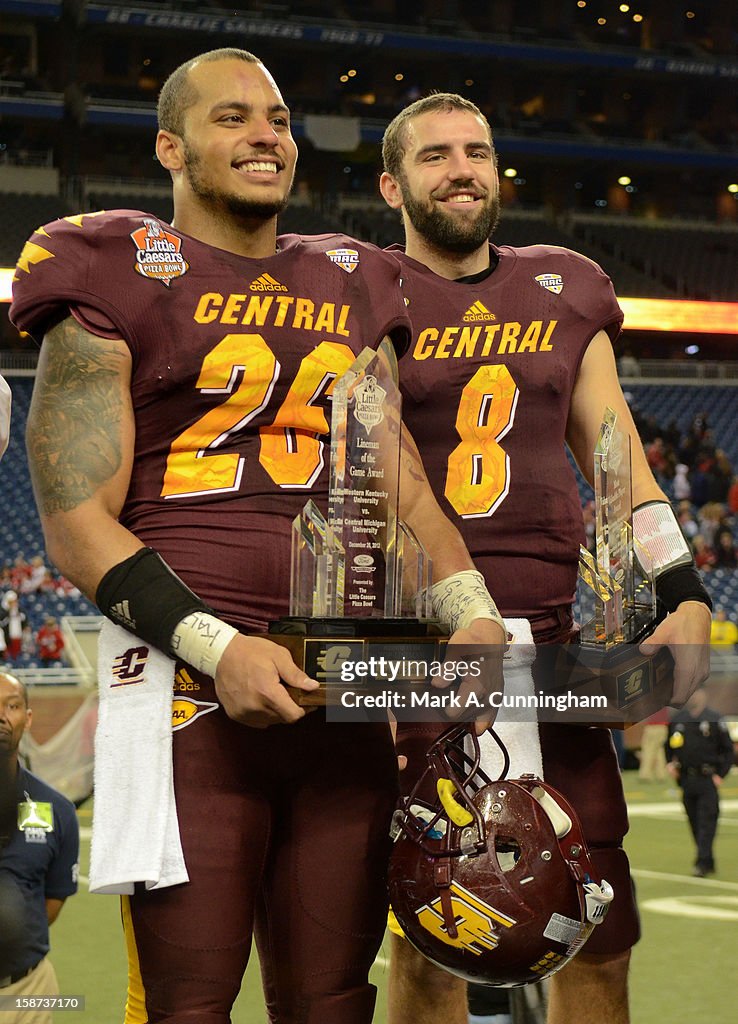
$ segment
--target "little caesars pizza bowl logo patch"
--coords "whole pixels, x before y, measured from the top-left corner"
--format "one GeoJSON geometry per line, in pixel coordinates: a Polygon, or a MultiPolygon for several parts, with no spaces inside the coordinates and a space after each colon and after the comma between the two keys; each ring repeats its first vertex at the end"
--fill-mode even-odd
{"type": "Polygon", "coordinates": [[[158,221],[146,218],[143,222],[143,226],[130,234],[131,238],[137,248],[135,268],[138,273],[152,280],[159,281],[168,287],[173,279],[183,276],[189,268],[180,251],[181,239],[164,228],[158,221]]]}

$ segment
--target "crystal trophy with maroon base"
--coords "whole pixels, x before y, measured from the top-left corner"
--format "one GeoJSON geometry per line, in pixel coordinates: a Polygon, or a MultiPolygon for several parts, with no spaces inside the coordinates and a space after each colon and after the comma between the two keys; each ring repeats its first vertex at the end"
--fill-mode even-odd
{"type": "Polygon", "coordinates": [[[607,708],[597,712],[600,722],[618,727],[642,720],[667,705],[672,697],[674,659],[666,646],[650,657],[640,653],[639,645],[654,629],[658,621],[651,560],[646,550],[633,537],[632,488],[630,434],[618,429],[616,412],[606,408],[594,454],[595,554],[581,547],[579,569],[579,616],[581,621],[579,643],[563,647],[561,651],[567,674],[567,687],[575,694],[592,696],[600,693],[607,699],[607,708]]]}
{"type": "MultiPolygon", "coordinates": [[[[382,664],[381,658],[412,666],[442,660],[446,633],[432,618],[430,605],[431,561],[411,529],[399,519],[399,491],[401,428],[401,396],[387,363],[376,351],[366,348],[334,386],[332,401],[330,474],[328,505],[325,513],[310,499],[292,526],[290,615],[269,625],[270,639],[289,648],[295,662],[322,685],[312,693],[290,687],[291,697],[301,705],[336,705],[340,702],[342,669],[345,662],[382,664]]],[[[421,684],[426,680],[399,676],[392,683],[421,684]]],[[[360,682],[365,688],[382,682],[381,678],[360,682]]]]}

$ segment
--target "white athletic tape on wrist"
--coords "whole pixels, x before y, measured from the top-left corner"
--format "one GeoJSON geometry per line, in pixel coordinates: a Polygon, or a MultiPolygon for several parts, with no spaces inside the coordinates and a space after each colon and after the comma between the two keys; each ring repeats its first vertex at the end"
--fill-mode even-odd
{"type": "Polygon", "coordinates": [[[666,571],[677,566],[690,564],[693,560],[692,552],[682,532],[672,507],[668,503],[661,501],[652,501],[640,505],[633,510],[633,536],[640,546],[645,549],[651,561],[651,566],[646,565],[642,567],[657,577],[666,571]]]}
{"type": "Polygon", "coordinates": [[[233,637],[238,635],[238,630],[212,615],[198,611],[194,611],[183,618],[175,628],[170,643],[170,650],[172,655],[183,660],[193,667],[207,675],[214,678],[220,658],[233,637]]]}
{"type": "Polygon", "coordinates": [[[475,619],[484,618],[498,622],[504,631],[504,623],[495,603],[487,589],[482,574],[475,570],[466,570],[454,574],[433,585],[431,591],[433,615],[453,632],[459,629],[468,628],[475,619]]]}

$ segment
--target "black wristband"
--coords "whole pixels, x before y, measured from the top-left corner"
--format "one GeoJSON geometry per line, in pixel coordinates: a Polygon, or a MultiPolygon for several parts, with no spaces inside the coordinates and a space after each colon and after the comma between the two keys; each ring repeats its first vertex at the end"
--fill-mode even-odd
{"type": "Polygon", "coordinates": [[[655,582],[655,587],[657,598],[668,612],[674,612],[679,604],[687,600],[702,602],[712,611],[712,601],[699,573],[693,562],[692,564],[680,565],[668,570],[658,577],[655,582]]]}
{"type": "Polygon", "coordinates": [[[109,570],[101,580],[96,592],[96,604],[105,616],[168,655],[171,638],[177,624],[192,611],[200,611],[213,614],[213,610],[194,594],[153,549],[145,547],[109,570]]]}

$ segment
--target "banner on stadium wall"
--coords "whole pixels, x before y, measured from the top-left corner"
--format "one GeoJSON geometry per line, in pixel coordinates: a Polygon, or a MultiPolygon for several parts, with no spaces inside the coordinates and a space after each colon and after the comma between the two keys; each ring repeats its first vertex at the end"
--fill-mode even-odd
{"type": "MultiPolygon", "coordinates": [[[[454,55],[466,58],[492,58],[626,70],[644,73],[738,80],[738,63],[728,58],[711,60],[681,56],[663,56],[637,51],[626,53],[597,48],[581,48],[465,38],[391,30],[387,31],[380,27],[303,22],[296,18],[273,20],[242,14],[227,14],[157,9],[154,5],[148,10],[144,5],[133,7],[89,3],[84,15],[89,24],[137,27],[166,31],[207,33],[216,36],[233,36],[310,42],[319,44],[364,47],[454,55]]],[[[61,16],[62,0],[0,0],[0,12],[57,19],[61,16]]]]}
{"type": "Polygon", "coordinates": [[[638,51],[632,53],[593,49],[453,37],[411,32],[387,31],[380,28],[349,25],[307,23],[293,18],[278,21],[246,16],[214,14],[140,7],[97,5],[87,4],[86,17],[88,23],[150,28],[168,31],[192,31],[216,35],[297,40],[322,44],[380,48],[384,50],[414,51],[462,56],[466,59],[493,58],[628,70],[647,73],[674,74],[707,78],[738,79],[738,63],[729,59],[703,60],[684,57],[655,56],[638,51]]]}

